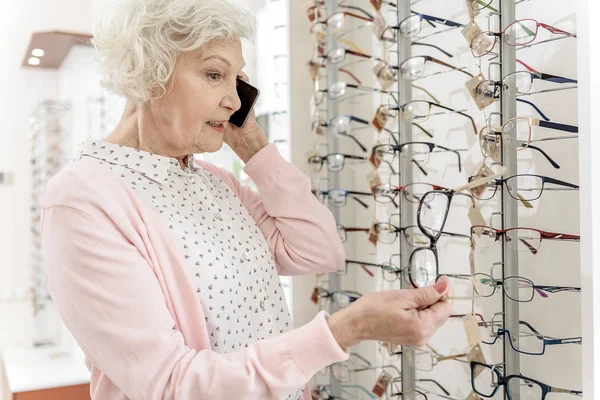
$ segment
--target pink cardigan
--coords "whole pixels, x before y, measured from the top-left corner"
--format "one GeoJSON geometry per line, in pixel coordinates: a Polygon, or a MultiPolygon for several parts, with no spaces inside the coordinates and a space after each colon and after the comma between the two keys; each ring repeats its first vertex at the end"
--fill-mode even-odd
{"type": "MultiPolygon", "coordinates": [[[[338,345],[328,327],[325,313],[321,312],[309,323],[292,331],[254,343],[246,349],[224,355],[211,351],[202,308],[185,268],[185,261],[161,218],[113,173],[89,157],[74,162],[50,180],[44,195],[42,219],[42,239],[49,291],[63,320],[86,355],[86,364],[91,373],[91,397],[96,400],[223,399],[280,399],[302,387],[321,369],[332,363],[346,360],[349,354],[338,345]]],[[[337,234],[333,215],[311,194],[309,180],[280,156],[274,145],[268,145],[252,158],[243,169],[257,185],[260,195],[241,185],[233,175],[205,162],[196,163],[228,184],[249,211],[267,240],[281,275],[297,275],[338,270],[344,261],[344,251],[337,234]]]]}

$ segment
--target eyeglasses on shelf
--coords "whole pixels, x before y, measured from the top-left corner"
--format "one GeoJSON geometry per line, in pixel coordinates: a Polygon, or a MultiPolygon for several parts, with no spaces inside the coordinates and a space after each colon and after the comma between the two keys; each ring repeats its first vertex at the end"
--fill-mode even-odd
{"type": "Polygon", "coordinates": [[[474,76],[462,68],[458,68],[452,65],[431,56],[414,56],[409,58],[408,58],[400,64],[400,70],[403,78],[412,81],[440,74],[440,72],[431,73],[424,76],[426,64],[427,62],[434,63],[448,68],[453,71],[457,71],[465,74],[470,77],[474,76]]]}
{"type": "Polygon", "coordinates": [[[498,98],[500,89],[512,96],[522,96],[551,91],[577,88],[577,86],[570,86],[566,88],[533,91],[534,81],[542,81],[560,84],[578,84],[577,80],[550,74],[540,72],[535,70],[519,60],[516,61],[526,67],[529,71],[518,71],[507,75],[500,81],[483,80],[476,88],[476,92],[487,97],[498,98]]]}
{"type": "Polygon", "coordinates": [[[502,321],[495,317],[503,315],[501,313],[495,314],[489,329],[485,328],[485,334],[481,334],[484,339],[482,343],[489,345],[493,345],[502,337],[507,336],[513,350],[519,353],[529,355],[541,355],[545,354],[546,348],[548,346],[573,344],[582,345],[582,337],[560,338],[552,338],[544,336],[541,334],[527,322],[523,321],[519,321],[519,326],[518,333],[514,334],[502,327],[502,321]]]}
{"type": "Polygon", "coordinates": [[[490,398],[494,396],[503,385],[505,387],[509,399],[518,398],[532,400],[545,400],[548,393],[560,393],[569,394],[581,397],[583,391],[557,388],[519,374],[511,375],[505,377],[501,371],[503,369],[501,365],[491,365],[473,361],[470,363],[472,388],[477,394],[486,398],[490,398]]]}
{"type": "Polygon", "coordinates": [[[350,84],[341,81],[333,84],[327,89],[317,89],[314,94],[315,102],[318,105],[322,104],[324,100],[326,94],[329,99],[334,100],[342,99],[347,93],[348,89],[353,89],[367,93],[363,93],[348,97],[346,100],[352,98],[380,93],[381,94],[388,94],[391,92],[366,86],[350,84]]]}
{"type": "Polygon", "coordinates": [[[541,23],[533,19],[522,19],[514,22],[509,25],[501,32],[493,32],[485,31],[474,37],[470,45],[474,57],[482,57],[490,53],[494,48],[497,43],[499,37],[504,36],[505,43],[510,46],[520,46],[532,43],[536,38],[538,34],[538,29],[541,27],[553,34],[563,35],[566,37],[571,37],[576,38],[577,36],[573,34],[544,23],[541,23]]]}
{"type": "MultiPolygon", "coordinates": [[[[502,144],[501,140],[502,132],[485,126],[479,131],[479,144],[483,156],[491,158],[495,162],[501,162],[501,155],[500,153],[502,144]]],[[[566,135],[562,136],[524,141],[517,141],[517,146],[516,150],[521,151],[519,150],[527,149],[535,151],[542,155],[555,169],[560,169],[560,166],[552,157],[539,147],[533,145],[532,143],[536,143],[560,140],[573,139],[577,139],[578,135],[566,135]]]]}
{"type": "Polygon", "coordinates": [[[338,12],[329,16],[324,20],[315,22],[311,27],[310,31],[314,39],[318,40],[326,36],[327,33],[338,33],[344,30],[346,27],[347,18],[350,18],[368,23],[369,24],[373,22],[373,16],[361,8],[355,7],[353,9],[363,14],[363,15],[348,11],[338,12]]]}
{"type": "Polygon", "coordinates": [[[474,201],[470,195],[462,192],[473,187],[479,186],[493,180],[501,176],[503,172],[502,166],[499,172],[488,177],[476,179],[461,187],[451,190],[435,190],[425,193],[420,200],[417,212],[417,223],[422,233],[429,238],[430,246],[415,249],[412,253],[409,260],[409,271],[414,271],[422,275],[414,277],[413,282],[419,287],[434,283],[439,274],[439,262],[437,249],[436,245],[443,231],[448,215],[452,201],[455,195],[468,195],[473,203],[474,201]]]}
{"type": "Polygon", "coordinates": [[[340,291],[332,292],[320,287],[316,288],[318,292],[319,305],[324,308],[330,301],[334,304],[336,308],[340,309],[348,307],[352,303],[362,296],[362,294],[358,292],[354,291],[340,291]]]}
{"type": "Polygon", "coordinates": [[[548,293],[571,292],[580,292],[581,288],[577,287],[555,286],[544,286],[536,285],[530,280],[526,278],[518,276],[511,276],[501,280],[494,279],[490,275],[482,273],[476,273],[472,278],[474,290],[480,297],[489,297],[493,296],[497,288],[501,287],[508,298],[516,302],[531,302],[536,293],[544,298],[548,298],[548,293]]]}
{"type": "Polygon", "coordinates": [[[314,189],[313,192],[317,197],[320,201],[324,203],[326,199],[329,199],[329,204],[336,207],[342,207],[346,205],[348,196],[353,199],[365,208],[369,208],[368,204],[359,199],[359,197],[372,197],[372,193],[356,191],[350,191],[342,189],[318,190],[314,189]]]}
{"type": "MultiPolygon", "coordinates": [[[[534,201],[540,198],[544,191],[569,190],[579,190],[579,186],[574,184],[562,181],[545,176],[530,174],[520,174],[500,179],[470,189],[471,194],[476,198],[480,200],[488,200],[494,197],[501,186],[506,185],[509,195],[516,200],[534,201]],[[546,187],[546,184],[560,186],[558,187],[546,187]]],[[[480,177],[477,176],[471,176],[469,182],[480,177]]]]}
{"type": "Polygon", "coordinates": [[[408,142],[398,145],[384,144],[373,147],[372,151],[373,157],[380,161],[385,160],[392,164],[393,164],[395,159],[395,153],[402,153],[407,151],[411,154],[413,159],[419,166],[423,166],[428,163],[431,153],[448,152],[454,153],[457,158],[459,172],[462,172],[461,159],[459,152],[464,150],[455,150],[429,142],[408,142]]]}
{"type": "Polygon", "coordinates": [[[327,170],[333,172],[338,172],[343,170],[345,166],[346,160],[354,160],[367,161],[367,158],[359,156],[339,153],[332,153],[323,156],[315,155],[308,158],[308,162],[310,166],[313,173],[317,173],[321,172],[324,164],[327,164],[327,170]]]}
{"type": "Polygon", "coordinates": [[[475,123],[472,117],[462,111],[451,108],[443,105],[428,101],[422,100],[415,100],[403,105],[398,108],[388,107],[388,110],[397,110],[401,111],[402,117],[408,122],[415,122],[419,123],[427,121],[432,116],[443,115],[455,113],[469,119],[473,129],[474,134],[478,134],[475,123]],[[432,113],[432,108],[444,110],[443,111],[432,113]]]}
{"type": "Polygon", "coordinates": [[[393,28],[398,29],[401,35],[406,38],[411,38],[417,35],[421,32],[422,26],[423,21],[431,23],[439,24],[455,28],[463,27],[463,24],[452,21],[442,18],[424,14],[415,13],[415,14],[402,20],[398,25],[393,28]]]}
{"type": "Polygon", "coordinates": [[[348,240],[347,233],[358,232],[370,233],[370,228],[348,227],[342,226],[344,225],[337,224],[337,231],[340,238],[341,242],[345,243],[348,240]]]}
{"type": "MultiPolygon", "coordinates": [[[[313,81],[316,82],[320,75],[319,70],[328,67],[321,60],[315,59],[317,60],[310,60],[308,64],[309,69],[309,73],[313,81]]],[[[339,67],[338,71],[345,74],[355,82],[360,86],[363,82],[350,71],[342,67],[339,67]]]]}
{"type": "MultiPolygon", "coordinates": [[[[430,245],[430,239],[422,233],[417,225],[411,225],[401,228],[388,223],[383,223],[379,222],[375,224],[375,230],[379,233],[378,240],[383,243],[389,244],[394,243],[401,232],[408,245],[414,248],[429,247],[430,245]]],[[[457,238],[469,238],[469,235],[465,235],[451,232],[441,232],[442,236],[457,238]]]]}
{"type": "Polygon", "coordinates": [[[325,120],[313,121],[312,126],[313,132],[320,135],[324,134],[325,129],[328,129],[332,134],[349,137],[366,153],[367,149],[351,132],[353,131],[352,126],[352,122],[365,126],[355,130],[361,130],[373,128],[369,122],[363,119],[350,115],[344,115],[335,117],[329,120],[325,120]]]}
{"type": "Polygon", "coordinates": [[[580,236],[560,233],[548,232],[532,228],[514,227],[516,228],[500,229],[492,228],[482,225],[476,225],[471,227],[471,240],[476,247],[487,248],[491,248],[503,237],[510,248],[516,251],[522,251],[537,254],[543,239],[570,242],[580,242],[580,236]]]}
{"type": "MultiPolygon", "coordinates": [[[[530,117],[516,117],[510,119],[502,125],[500,130],[504,141],[510,143],[512,134],[515,134],[516,145],[520,145],[522,143],[531,143],[532,129],[535,126],[572,133],[573,134],[578,133],[578,127],[576,126],[565,124],[546,121],[530,117]]],[[[517,151],[522,149],[525,147],[517,147],[517,151]]]]}

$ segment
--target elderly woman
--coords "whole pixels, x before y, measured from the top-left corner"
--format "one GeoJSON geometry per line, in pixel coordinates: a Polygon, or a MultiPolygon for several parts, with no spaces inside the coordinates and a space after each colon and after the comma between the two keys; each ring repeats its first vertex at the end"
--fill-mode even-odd
{"type": "Polygon", "coordinates": [[[77,159],[49,182],[44,198],[42,236],[49,290],[63,320],[86,355],[86,364],[91,372],[91,398],[96,400],[221,399],[310,399],[306,384],[317,371],[348,358],[348,348],[366,339],[421,346],[449,316],[451,304],[442,297],[451,290],[445,278],[435,286],[409,291],[397,290],[366,295],[342,311],[331,315],[321,312],[310,323],[294,329],[278,276],[333,272],[343,265],[344,254],[331,213],[311,195],[309,180],[280,156],[251,115],[243,129],[228,124],[229,117],[241,106],[235,87],[244,65],[240,39],[253,35],[254,19],[247,7],[235,0],[126,0],[109,12],[92,39],[104,66],[104,86],[128,98],[127,107],[118,125],[104,141],[83,142],[77,159]],[[240,184],[233,175],[205,162],[194,161],[193,154],[218,151],[226,142],[245,163],[245,172],[255,181],[259,194],[240,184]]]}

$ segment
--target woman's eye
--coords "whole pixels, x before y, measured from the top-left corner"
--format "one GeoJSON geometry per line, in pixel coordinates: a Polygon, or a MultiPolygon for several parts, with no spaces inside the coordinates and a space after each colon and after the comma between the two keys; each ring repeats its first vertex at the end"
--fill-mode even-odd
{"type": "Polygon", "coordinates": [[[221,76],[219,73],[208,73],[207,75],[210,81],[211,80],[219,80],[221,76]]]}

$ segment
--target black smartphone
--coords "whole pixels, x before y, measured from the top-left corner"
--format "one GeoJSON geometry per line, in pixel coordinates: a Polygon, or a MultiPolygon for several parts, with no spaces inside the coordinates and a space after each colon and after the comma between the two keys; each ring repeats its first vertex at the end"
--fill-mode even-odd
{"type": "Polygon", "coordinates": [[[247,82],[237,77],[237,92],[241,102],[241,108],[238,110],[230,117],[229,122],[241,129],[245,124],[251,111],[257,100],[260,93],[258,89],[247,82]]]}

